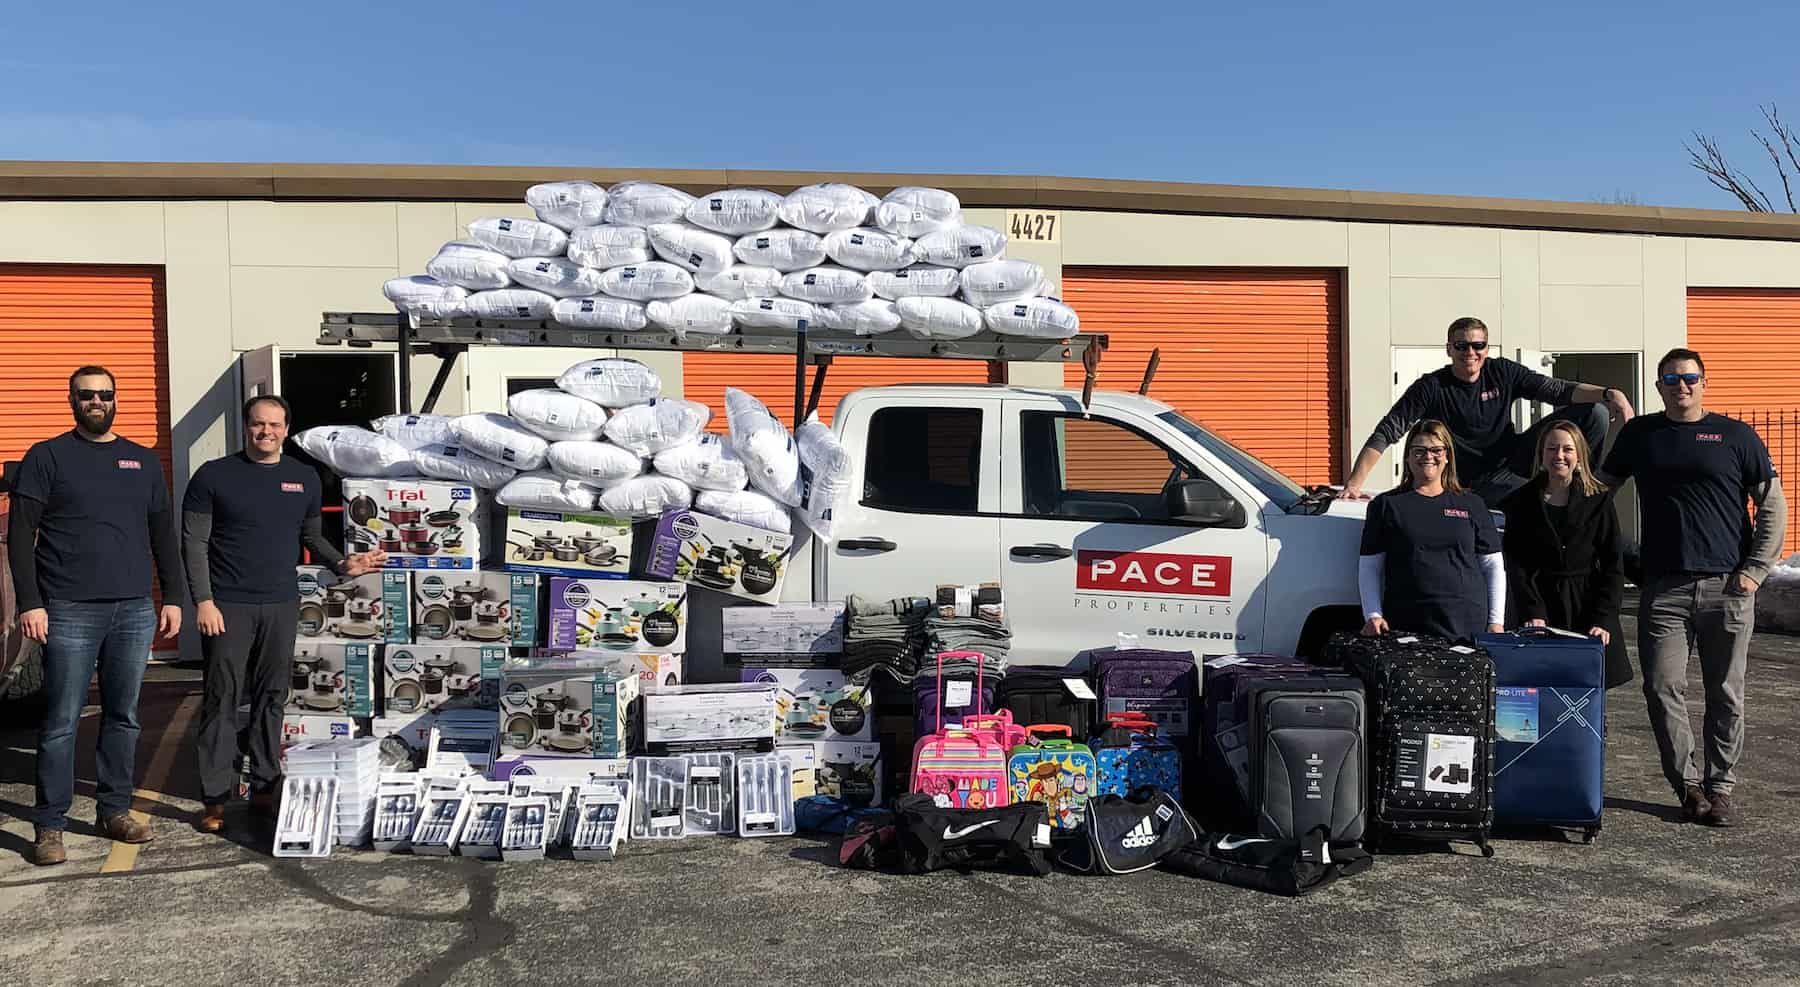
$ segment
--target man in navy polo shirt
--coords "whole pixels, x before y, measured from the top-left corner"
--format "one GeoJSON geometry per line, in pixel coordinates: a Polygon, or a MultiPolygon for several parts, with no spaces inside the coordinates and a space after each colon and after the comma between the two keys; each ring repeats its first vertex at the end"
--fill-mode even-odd
{"type": "Polygon", "coordinates": [[[243,407],[246,447],[241,453],[204,463],[189,482],[183,504],[183,540],[205,660],[203,699],[198,728],[197,747],[204,808],[198,824],[201,831],[219,832],[224,826],[224,808],[236,786],[239,745],[236,710],[247,685],[252,709],[248,738],[253,810],[272,815],[275,806],[283,716],[296,640],[298,593],[295,568],[302,545],[341,575],[353,577],[384,566],[386,556],[379,551],[344,557],[322,536],[321,493],[317,472],[303,463],[281,456],[290,426],[290,406],[281,396],[265,395],[250,399],[243,407]]]}
{"type": "Polygon", "coordinates": [[[1733,821],[1734,767],[1742,755],[1744,690],[1747,650],[1754,627],[1756,590],[1776,560],[1785,535],[1787,506],[1765,444],[1749,425],[1704,409],[1705,367],[1699,352],[1678,347],[1659,360],[1657,384],[1666,412],[1633,420],[1622,429],[1601,473],[1610,486],[1627,477],[1636,480],[1642,510],[1644,575],[1639,613],[1638,646],[1651,722],[1665,773],[1687,820],[1728,827],[1733,821]],[[1697,650],[1705,689],[1704,773],[1698,763],[1685,698],[1690,644],[1697,650]],[[1753,526],[1746,505],[1753,502],[1757,509],[1753,526]]]}
{"type": "Polygon", "coordinates": [[[119,842],[144,843],[154,838],[149,824],[132,816],[139,692],[154,638],[178,634],[186,588],[179,563],[170,494],[160,463],[152,451],[112,432],[117,406],[115,377],[102,366],[83,366],[70,376],[69,401],[76,428],[30,447],[20,467],[9,523],[10,560],[22,634],[43,645],[46,709],[38,737],[34,862],[43,867],[66,861],[63,835],[73,798],[75,740],[90,682],[98,671],[101,716],[96,753],[97,824],[102,833],[119,842]],[[160,616],[152,603],[152,556],[164,596],[160,616]]]}

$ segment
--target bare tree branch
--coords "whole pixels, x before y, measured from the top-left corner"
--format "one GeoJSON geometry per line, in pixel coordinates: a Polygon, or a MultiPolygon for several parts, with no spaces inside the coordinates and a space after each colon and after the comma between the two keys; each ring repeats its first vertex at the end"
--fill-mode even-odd
{"type": "Polygon", "coordinates": [[[1684,142],[1683,146],[1690,156],[1690,164],[1705,175],[1712,185],[1736,197],[1748,211],[1757,212],[1774,211],[1768,199],[1748,176],[1731,166],[1715,139],[1695,131],[1693,137],[1698,149],[1684,142]]]}
{"type": "MultiPolygon", "coordinates": [[[[1783,124],[1779,117],[1778,107],[1773,102],[1760,108],[1766,121],[1779,143],[1785,159],[1785,164],[1779,157],[1775,162],[1778,172],[1781,176],[1790,212],[1800,212],[1796,207],[1789,180],[1788,166],[1791,166],[1796,174],[1800,176],[1800,155],[1796,155],[1796,143],[1794,134],[1783,124]]],[[[1775,153],[1768,140],[1763,139],[1764,146],[1774,158],[1775,153]]]]}
{"type": "MultiPolygon", "coordinates": [[[[1694,144],[1683,142],[1691,166],[1702,173],[1711,185],[1737,198],[1746,210],[1754,212],[1776,212],[1773,200],[1748,173],[1733,166],[1715,138],[1696,131],[1691,134],[1694,144]]],[[[1772,103],[1759,107],[1769,132],[1751,128],[1751,135],[1765,151],[1779,180],[1788,213],[1800,213],[1800,206],[1796,205],[1794,185],[1800,181],[1800,137],[1780,119],[1777,104],[1772,103]]]]}

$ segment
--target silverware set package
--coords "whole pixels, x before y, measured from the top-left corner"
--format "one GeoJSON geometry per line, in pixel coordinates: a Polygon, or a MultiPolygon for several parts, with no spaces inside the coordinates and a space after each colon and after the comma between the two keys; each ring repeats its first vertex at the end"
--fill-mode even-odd
{"type": "Polygon", "coordinates": [[[613,782],[597,783],[580,786],[574,797],[570,838],[571,855],[578,859],[613,859],[624,841],[630,823],[632,783],[627,779],[613,782]]]}
{"type": "Polygon", "coordinates": [[[693,753],[684,756],[688,764],[688,778],[684,810],[684,835],[714,835],[729,834],[736,831],[736,823],[734,755],[730,753],[693,753]]]}
{"type": "Polygon", "coordinates": [[[543,859],[551,837],[551,798],[543,795],[510,796],[504,808],[504,826],[500,844],[502,858],[508,861],[543,859]]]}
{"type": "Polygon", "coordinates": [[[761,755],[739,755],[736,760],[736,798],[738,810],[737,833],[743,837],[793,835],[796,830],[794,813],[792,765],[785,756],[778,753],[761,755]]]}
{"type": "Polygon", "coordinates": [[[289,777],[284,781],[273,850],[274,855],[280,857],[323,857],[329,855],[333,842],[333,825],[338,784],[334,777],[289,777]]]}
{"type": "Polygon", "coordinates": [[[632,787],[631,838],[636,839],[678,839],[686,835],[684,814],[689,778],[689,764],[685,757],[638,757],[631,762],[632,787]]]}

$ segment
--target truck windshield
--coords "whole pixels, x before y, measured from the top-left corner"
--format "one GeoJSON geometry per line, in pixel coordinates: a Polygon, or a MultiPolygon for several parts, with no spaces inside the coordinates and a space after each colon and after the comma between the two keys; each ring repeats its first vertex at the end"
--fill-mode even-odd
{"type": "Polygon", "coordinates": [[[1287,511],[1305,495],[1305,490],[1282,473],[1175,411],[1169,411],[1158,415],[1159,419],[1173,426],[1214,456],[1225,463],[1258,488],[1260,492],[1282,510],[1287,511]]]}

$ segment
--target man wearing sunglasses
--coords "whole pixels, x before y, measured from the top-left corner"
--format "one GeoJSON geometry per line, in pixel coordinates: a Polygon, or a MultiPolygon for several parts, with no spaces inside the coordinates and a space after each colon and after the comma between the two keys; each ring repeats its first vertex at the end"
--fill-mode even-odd
{"type": "Polygon", "coordinates": [[[1618,389],[1545,377],[1511,360],[1489,356],[1488,329],[1481,320],[1465,316],[1449,324],[1446,347],[1451,365],[1418,378],[1380,421],[1359,454],[1341,496],[1347,500],[1368,499],[1363,486],[1389,446],[1397,442],[1420,420],[1435,419],[1445,422],[1454,438],[1459,478],[1491,508],[1528,482],[1540,433],[1555,420],[1575,422],[1598,459],[1609,427],[1609,409],[1624,422],[1634,415],[1630,402],[1618,389]],[[1559,408],[1522,434],[1514,430],[1511,420],[1513,402],[1520,398],[1548,403],[1559,408]]]}
{"type": "Polygon", "coordinates": [[[22,634],[43,645],[46,709],[38,737],[34,862],[43,867],[67,860],[62,838],[74,793],[74,746],[90,680],[98,673],[101,713],[96,754],[97,826],[104,835],[123,843],[147,843],[152,837],[150,825],[130,815],[134,791],[138,695],[155,635],[178,634],[186,588],[177,545],[170,494],[161,466],[151,450],[113,433],[117,384],[104,367],[83,366],[69,378],[69,401],[76,428],[32,446],[23,460],[10,514],[9,554],[22,634]],[[152,606],[152,560],[164,594],[160,616],[152,606]]]}
{"type": "Polygon", "coordinates": [[[1659,360],[1657,386],[1666,412],[1630,421],[1622,430],[1601,472],[1604,483],[1636,479],[1644,529],[1638,646],[1651,722],[1665,773],[1687,820],[1725,827],[1734,823],[1734,767],[1742,755],[1744,690],[1747,650],[1754,627],[1756,590],[1778,557],[1786,531],[1787,505],[1765,443],[1749,425],[1704,409],[1705,367],[1699,352],[1678,347],[1659,360]],[[1697,652],[1705,689],[1704,772],[1698,763],[1685,698],[1690,647],[1697,652]],[[1753,525],[1746,503],[1756,506],[1753,525]]]}

